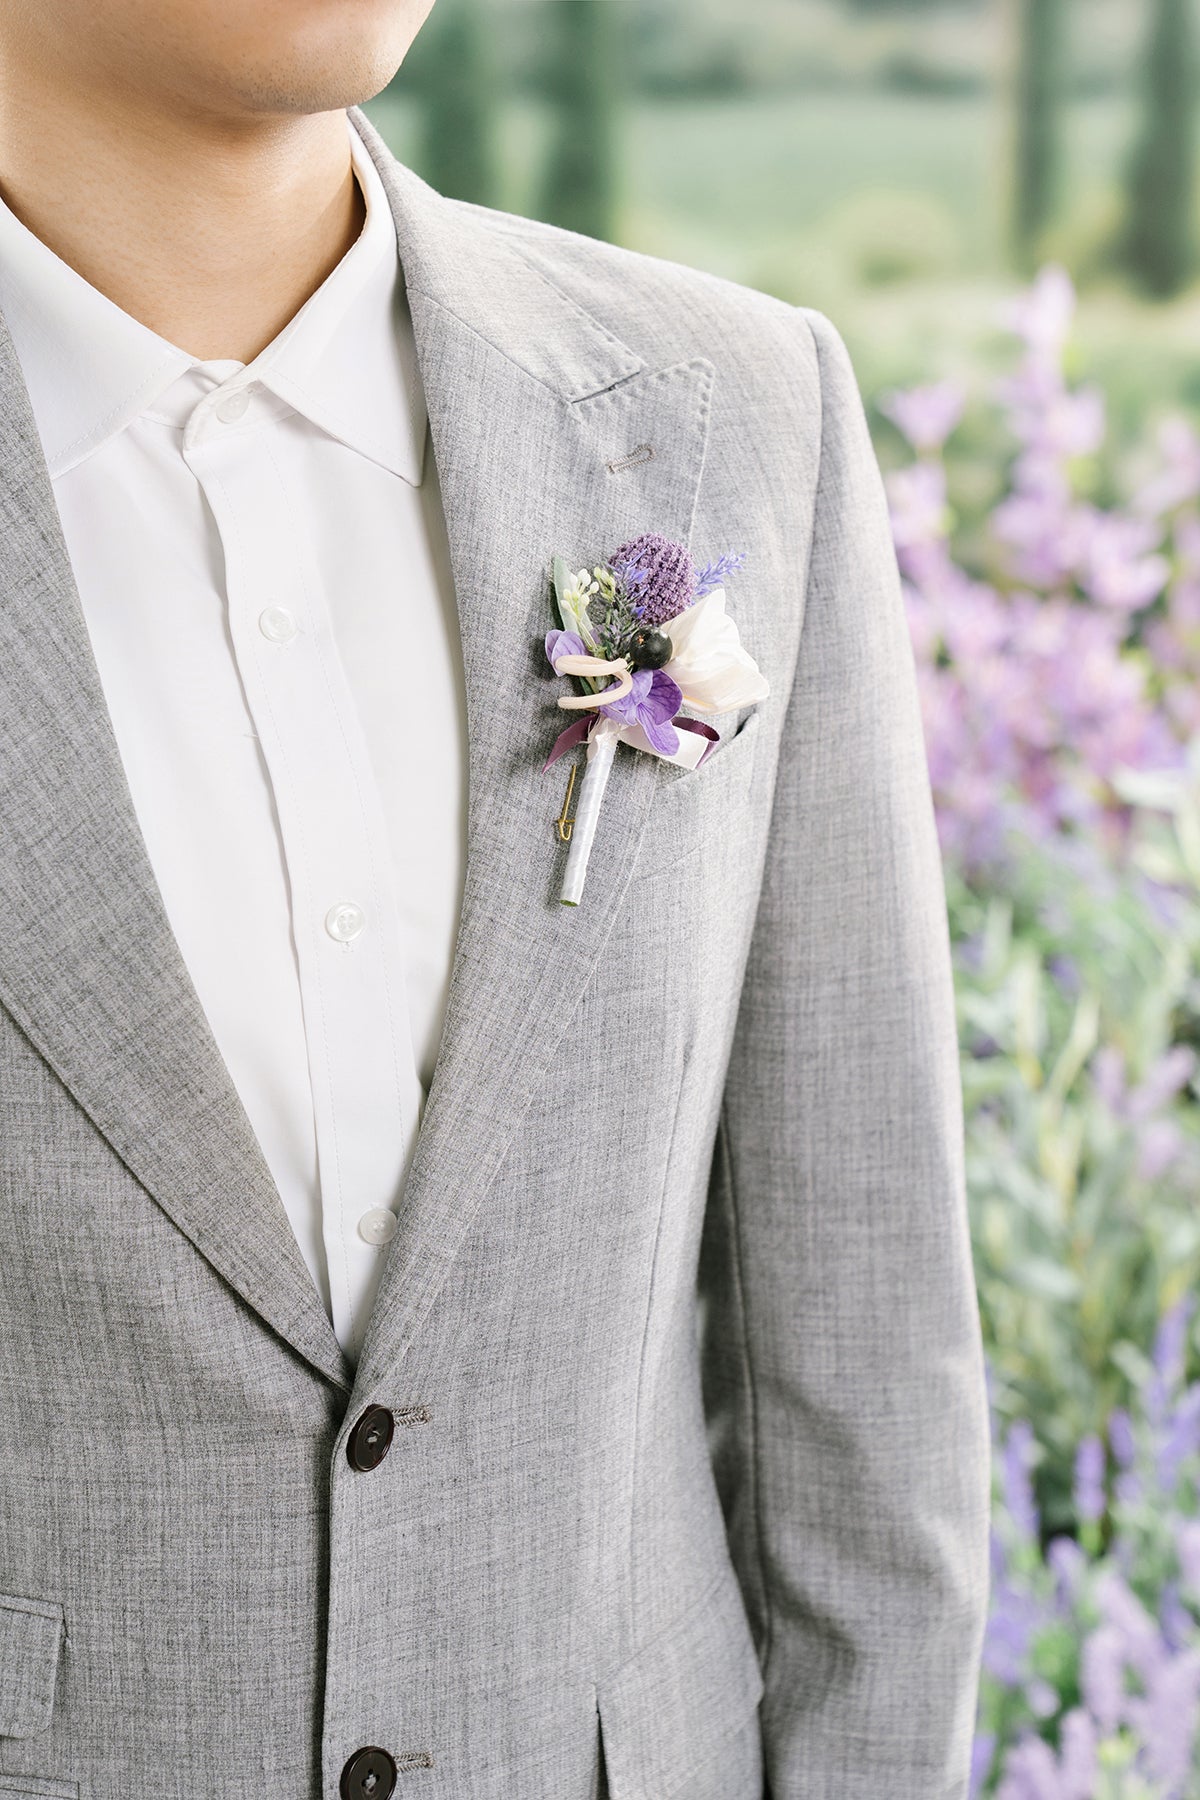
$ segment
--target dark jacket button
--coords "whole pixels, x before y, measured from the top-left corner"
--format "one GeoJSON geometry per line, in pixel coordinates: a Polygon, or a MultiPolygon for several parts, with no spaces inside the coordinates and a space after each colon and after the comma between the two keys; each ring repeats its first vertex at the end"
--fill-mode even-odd
{"type": "Polygon", "coordinates": [[[397,1765],[389,1753],[379,1747],[369,1746],[357,1750],[346,1763],[340,1778],[340,1800],[389,1800],[396,1786],[397,1765]]]}
{"type": "Polygon", "coordinates": [[[375,1469],[382,1462],[390,1447],[394,1433],[394,1418],[391,1410],[379,1405],[372,1405],[365,1410],[353,1427],[347,1441],[347,1456],[352,1467],[359,1471],[365,1472],[375,1469]]]}

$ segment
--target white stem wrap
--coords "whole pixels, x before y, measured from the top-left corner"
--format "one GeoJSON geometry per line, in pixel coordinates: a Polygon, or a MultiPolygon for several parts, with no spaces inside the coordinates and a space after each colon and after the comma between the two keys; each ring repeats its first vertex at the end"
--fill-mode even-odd
{"type": "Polygon", "coordinates": [[[622,729],[620,722],[600,714],[588,738],[584,775],[578,791],[561,896],[564,904],[578,904],[582,894],[588,860],[597,825],[603,796],[622,729]]]}

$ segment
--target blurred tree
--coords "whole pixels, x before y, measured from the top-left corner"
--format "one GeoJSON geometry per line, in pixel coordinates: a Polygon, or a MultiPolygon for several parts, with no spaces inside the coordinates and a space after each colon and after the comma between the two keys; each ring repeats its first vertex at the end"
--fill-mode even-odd
{"type": "Polygon", "coordinates": [[[1015,152],[1012,223],[1015,254],[1019,267],[1030,272],[1039,261],[1043,237],[1056,209],[1061,181],[1061,114],[1064,54],[1063,0],[1016,0],[1017,30],[1015,85],[1015,152]]]}
{"type": "Polygon", "coordinates": [[[615,230],[618,143],[617,128],[618,85],[629,76],[618,67],[620,9],[609,0],[550,0],[550,94],[554,115],[547,165],[537,217],[596,238],[612,238],[615,230]]]}
{"type": "Polygon", "coordinates": [[[1132,276],[1151,294],[1164,299],[1183,289],[1194,269],[1195,123],[1197,88],[1197,45],[1191,0],[1155,0],[1143,71],[1143,115],[1141,131],[1130,163],[1128,213],[1123,242],[1123,259],[1132,276]]]}
{"type": "Polygon", "coordinates": [[[416,168],[435,189],[448,196],[485,205],[498,205],[495,91],[488,40],[478,0],[441,0],[410,55],[412,84],[421,100],[422,130],[416,168]]]}

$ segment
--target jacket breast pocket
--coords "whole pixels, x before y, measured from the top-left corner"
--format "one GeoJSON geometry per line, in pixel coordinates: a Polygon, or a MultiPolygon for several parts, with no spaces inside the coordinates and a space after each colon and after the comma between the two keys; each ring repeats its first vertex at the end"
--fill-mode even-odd
{"type": "MultiPolygon", "coordinates": [[[[30,1738],[46,1731],[50,1727],[64,1627],[62,1606],[42,1600],[0,1594],[0,1740],[30,1738]]],[[[14,1778],[0,1775],[0,1793],[5,1791],[3,1783],[14,1778]]]]}
{"type": "Polygon", "coordinates": [[[745,1759],[747,1739],[740,1730],[751,1722],[763,1693],[763,1681],[739,1586],[729,1565],[698,1603],[597,1688],[597,1698],[609,1800],[686,1800],[690,1781],[702,1770],[710,1771],[711,1790],[741,1800],[761,1768],[756,1755],[753,1770],[728,1766],[735,1750],[745,1759]]]}
{"type": "Polygon", "coordinates": [[[682,769],[663,761],[661,776],[661,790],[655,801],[655,806],[684,807],[710,794],[714,797],[731,786],[749,781],[756,741],[762,725],[762,710],[755,709],[736,727],[729,725],[703,762],[691,769],[682,769]]]}
{"type": "Polygon", "coordinates": [[[756,746],[762,734],[761,712],[749,713],[739,729],[729,727],[707,761],[688,771],[662,762],[659,767],[659,786],[652,799],[649,829],[646,834],[644,856],[661,869],[675,870],[705,852],[719,861],[740,843],[752,781],[756,746]]]}

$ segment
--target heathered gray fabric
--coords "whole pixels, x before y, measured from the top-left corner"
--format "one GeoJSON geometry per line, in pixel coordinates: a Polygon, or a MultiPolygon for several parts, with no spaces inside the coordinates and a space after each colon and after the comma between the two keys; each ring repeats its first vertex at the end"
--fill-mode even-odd
{"type": "Polygon", "coordinates": [[[442,1800],[962,1800],[985,1596],[986,1410],[963,1205],[960,1110],[944,903],[907,639],[878,475],[843,346],[825,319],[724,281],[436,195],[394,160],[355,108],[394,207],[452,547],[470,719],[469,862],[443,1044],[382,1285],[356,1371],[339,1349],[168,925],[124,777],[19,368],[0,327],[0,1794],[100,1800],[333,1800],[346,1757],[377,1742],[401,1761],[400,1794],[442,1800]],[[749,554],[728,601],[772,694],[716,721],[724,741],[699,771],[619,751],[580,908],[560,905],[562,765],[540,770],[562,716],[543,651],[551,554],[582,564],[645,529],[749,554]],[[356,1474],[344,1455],[349,1426],[372,1401],[397,1412],[396,1440],[378,1470],[356,1474]]]}

